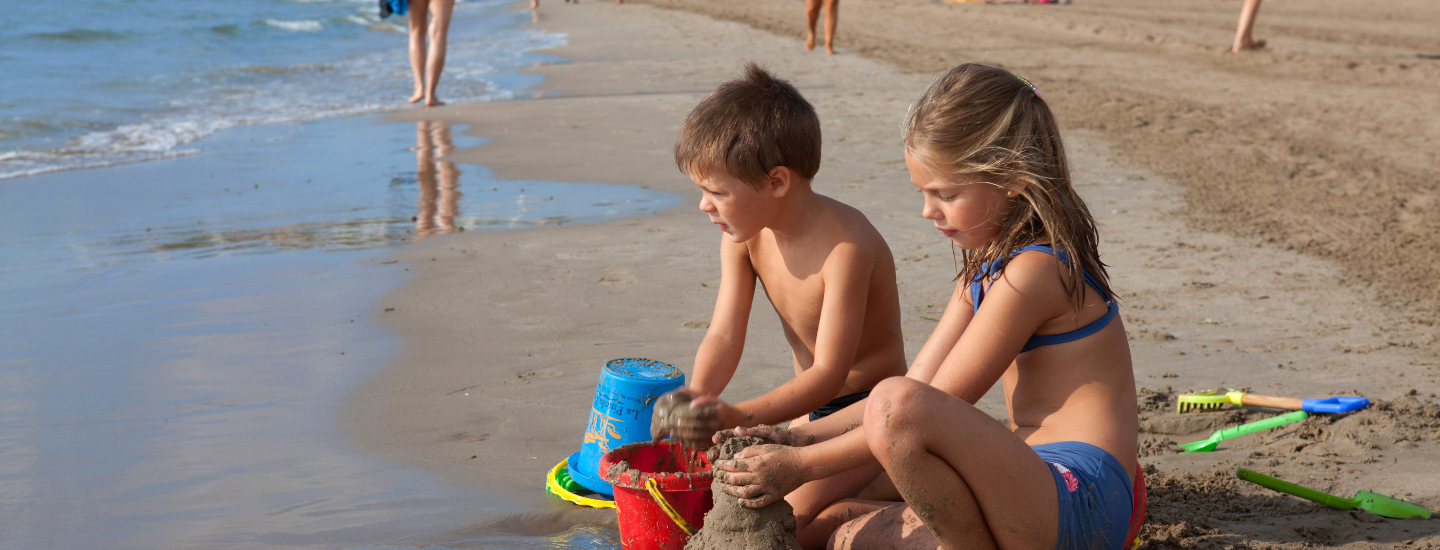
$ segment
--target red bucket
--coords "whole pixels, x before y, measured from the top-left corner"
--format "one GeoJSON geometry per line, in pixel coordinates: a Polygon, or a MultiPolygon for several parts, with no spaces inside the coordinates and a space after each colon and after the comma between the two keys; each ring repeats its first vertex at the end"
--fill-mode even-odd
{"type": "Polygon", "coordinates": [[[647,480],[655,480],[661,495],[672,509],[695,531],[703,527],[703,518],[713,505],[711,490],[712,476],[711,465],[705,454],[669,441],[632,443],[612,450],[601,456],[598,469],[603,480],[613,485],[622,545],[625,550],[682,550],[689,536],[669,515],[647,488],[647,480]],[[622,461],[628,462],[630,469],[611,476],[612,465],[622,461]]]}

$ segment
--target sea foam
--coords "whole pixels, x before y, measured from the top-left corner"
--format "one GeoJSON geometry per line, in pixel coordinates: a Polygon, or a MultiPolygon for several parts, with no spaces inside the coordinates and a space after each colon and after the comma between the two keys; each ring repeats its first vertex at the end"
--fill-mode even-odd
{"type": "Polygon", "coordinates": [[[324,28],[319,20],[304,20],[292,21],[268,19],[264,23],[274,27],[293,32],[307,32],[311,33],[320,32],[324,28]]]}

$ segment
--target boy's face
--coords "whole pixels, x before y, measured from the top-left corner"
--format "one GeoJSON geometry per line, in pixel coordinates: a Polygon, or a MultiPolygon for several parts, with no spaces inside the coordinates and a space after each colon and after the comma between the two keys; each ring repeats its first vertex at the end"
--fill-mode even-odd
{"type": "Polygon", "coordinates": [[[911,175],[912,182],[920,191],[924,198],[922,217],[931,220],[937,229],[962,249],[973,250],[999,235],[1000,225],[1009,211],[1010,201],[1006,190],[981,182],[969,175],[960,175],[957,183],[954,176],[949,180],[936,175],[907,153],[905,159],[911,175]]]}
{"type": "Polygon", "coordinates": [[[708,214],[711,222],[715,224],[735,242],[748,241],[766,227],[773,216],[777,206],[774,193],[763,189],[758,190],[743,181],[733,177],[722,169],[712,169],[702,177],[691,177],[703,194],[698,208],[708,214]]]}

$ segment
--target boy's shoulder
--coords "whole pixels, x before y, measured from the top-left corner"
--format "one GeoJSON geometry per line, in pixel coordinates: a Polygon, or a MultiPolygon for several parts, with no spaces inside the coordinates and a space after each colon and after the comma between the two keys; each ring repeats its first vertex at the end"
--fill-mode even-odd
{"type": "Polygon", "coordinates": [[[879,232],[862,212],[854,207],[832,198],[821,195],[817,195],[828,208],[828,226],[820,229],[834,235],[837,241],[862,248],[866,250],[881,249],[888,252],[888,247],[879,232]]]}
{"type": "Polygon", "coordinates": [[[773,254],[788,260],[799,260],[803,263],[823,263],[823,271],[854,269],[860,265],[871,265],[893,261],[890,256],[890,249],[879,232],[861,211],[840,201],[817,194],[822,206],[811,218],[805,221],[806,233],[799,246],[780,247],[773,237],[756,240],[750,244],[751,253],[773,254]]]}

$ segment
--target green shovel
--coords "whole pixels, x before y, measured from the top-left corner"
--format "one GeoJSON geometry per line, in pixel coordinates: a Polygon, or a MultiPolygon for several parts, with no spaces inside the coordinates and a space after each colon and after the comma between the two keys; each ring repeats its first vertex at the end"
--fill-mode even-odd
{"type": "Polygon", "coordinates": [[[1254,422],[1243,424],[1237,426],[1216,431],[1206,440],[1180,445],[1186,450],[1182,453],[1195,452],[1212,452],[1220,441],[1269,429],[1305,419],[1310,414],[1303,410],[1289,413],[1254,422]]]}
{"type": "Polygon", "coordinates": [[[1236,476],[1240,479],[1278,491],[1310,500],[1334,509],[1347,510],[1358,508],[1383,517],[1405,519],[1418,516],[1427,519],[1431,517],[1431,512],[1425,508],[1384,495],[1368,491],[1360,491],[1352,498],[1346,499],[1264,475],[1242,468],[1237,468],[1236,476]]]}

